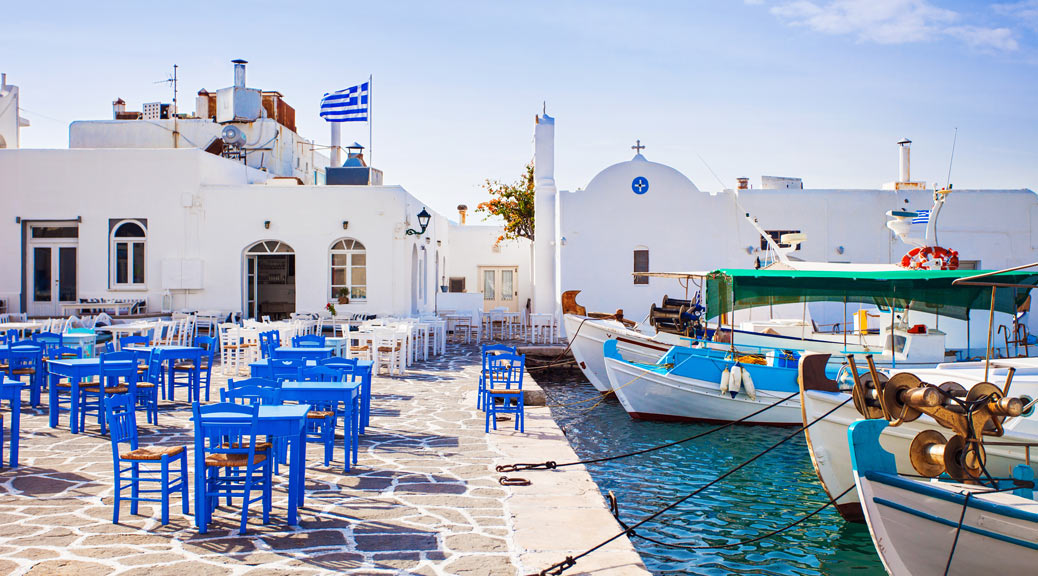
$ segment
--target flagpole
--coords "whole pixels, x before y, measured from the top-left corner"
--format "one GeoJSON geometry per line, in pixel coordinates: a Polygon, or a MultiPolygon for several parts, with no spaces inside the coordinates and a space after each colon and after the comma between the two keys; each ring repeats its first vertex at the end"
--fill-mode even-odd
{"type": "Polygon", "coordinates": [[[369,74],[368,106],[369,141],[368,154],[368,165],[373,167],[373,157],[372,134],[372,121],[373,99],[373,76],[369,74]]]}

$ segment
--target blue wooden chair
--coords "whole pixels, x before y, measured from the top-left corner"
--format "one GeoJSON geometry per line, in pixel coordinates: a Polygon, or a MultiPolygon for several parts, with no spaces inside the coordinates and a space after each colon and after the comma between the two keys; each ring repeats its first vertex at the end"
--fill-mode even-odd
{"type": "MultiPolygon", "coordinates": [[[[204,385],[205,391],[205,399],[208,403],[210,399],[211,375],[217,349],[217,342],[215,338],[206,336],[203,336],[194,338],[194,346],[202,348],[203,351],[199,368],[200,387],[204,385]]],[[[185,376],[190,380],[190,374],[195,370],[194,361],[187,361],[175,363],[173,370],[173,383],[174,387],[178,385],[187,385],[190,383],[180,384],[177,376],[185,376]]]]}
{"type": "Polygon", "coordinates": [[[7,365],[0,365],[0,370],[6,371],[11,379],[22,381],[22,377],[27,377],[30,390],[30,406],[35,407],[39,406],[43,381],[43,368],[44,346],[28,340],[23,340],[9,345],[8,360],[7,365]]]}
{"type": "MultiPolygon", "coordinates": [[[[135,385],[137,404],[145,408],[147,421],[152,424],[158,425],[158,410],[159,392],[163,378],[163,370],[160,350],[151,349],[146,357],[146,361],[143,365],[138,362],[138,379],[135,385]]],[[[140,357],[135,354],[135,358],[140,357]]]]}
{"type": "Polygon", "coordinates": [[[485,417],[485,432],[489,432],[492,421],[493,429],[497,430],[497,422],[496,418],[498,414],[514,414],[516,431],[524,432],[524,404],[522,386],[525,361],[525,355],[509,354],[505,353],[490,357],[488,370],[484,403],[485,417]]]}
{"type": "Polygon", "coordinates": [[[326,347],[324,335],[301,335],[292,337],[292,343],[293,347],[326,347]]]}
{"type": "Polygon", "coordinates": [[[482,345],[482,368],[478,382],[477,405],[477,409],[485,409],[484,405],[486,389],[487,375],[490,365],[488,361],[490,357],[502,354],[510,354],[514,355],[518,353],[516,348],[500,344],[482,345]]]}
{"type": "MultiPolygon", "coordinates": [[[[57,388],[57,405],[49,409],[61,411],[69,411],[71,407],[71,391],[72,383],[67,379],[61,379],[53,385],[57,388]],[[62,408],[63,403],[66,407],[62,408]]],[[[70,347],[56,347],[47,351],[45,360],[59,360],[82,357],[82,350],[70,347]]]]}
{"type": "Polygon", "coordinates": [[[61,347],[64,345],[63,340],[63,336],[61,333],[49,332],[39,332],[31,335],[31,341],[40,345],[46,350],[52,347],[61,347]]]}
{"type": "Polygon", "coordinates": [[[280,396],[280,389],[275,387],[270,387],[253,384],[248,385],[241,385],[220,390],[220,396],[221,402],[245,405],[259,404],[266,405],[278,405],[281,403],[280,396]]]}
{"type": "Polygon", "coordinates": [[[274,335],[279,334],[277,330],[273,331],[261,332],[259,335],[259,341],[261,356],[263,358],[269,358],[273,357],[273,351],[276,347],[274,339],[274,335]]]}
{"type": "Polygon", "coordinates": [[[287,379],[292,380],[299,378],[299,370],[306,363],[302,360],[298,359],[290,359],[268,358],[268,377],[277,382],[281,382],[287,379]]]}
{"type": "Polygon", "coordinates": [[[249,378],[234,380],[232,379],[227,381],[227,388],[231,389],[244,386],[249,386],[253,385],[271,388],[281,388],[281,382],[267,378],[251,377],[249,378]]]}
{"type": "Polygon", "coordinates": [[[342,382],[346,381],[347,373],[333,366],[319,365],[312,366],[304,365],[300,370],[300,380],[304,381],[321,382],[342,382]]]}
{"type": "Polygon", "coordinates": [[[322,359],[318,361],[318,365],[333,368],[350,377],[348,381],[354,381],[356,369],[358,363],[357,359],[349,358],[351,359],[333,356],[328,358],[322,359]]]}
{"type": "Polygon", "coordinates": [[[159,502],[161,507],[161,521],[164,526],[169,522],[169,495],[179,491],[182,502],[182,513],[189,514],[189,501],[186,450],[185,446],[139,446],[134,398],[128,394],[115,394],[106,399],[106,419],[110,433],[115,479],[113,523],[119,523],[120,503],[125,500],[130,501],[131,514],[137,515],[139,502],[159,502]],[[179,475],[171,478],[170,469],[179,460],[179,475]],[[142,488],[141,483],[159,483],[159,488],[142,488]],[[161,494],[158,498],[141,496],[141,494],[161,494]],[[143,464],[158,464],[160,468],[144,467],[143,464]],[[132,491],[130,496],[124,496],[123,491],[128,488],[132,491]],[[129,450],[123,451],[123,444],[128,444],[129,450]]]}
{"type": "Polygon", "coordinates": [[[240,498],[242,502],[240,534],[246,535],[249,505],[257,501],[262,501],[263,523],[267,525],[272,504],[272,472],[269,443],[256,441],[259,430],[259,404],[244,406],[232,403],[217,403],[204,406],[194,401],[193,408],[195,435],[196,465],[195,476],[202,478],[202,493],[196,493],[196,520],[201,535],[205,533],[221,497],[227,499],[240,498]],[[218,419],[216,414],[237,414],[246,418],[218,419]],[[260,491],[260,496],[252,497],[252,491],[260,491]]]}
{"type": "Polygon", "coordinates": [[[116,394],[127,394],[136,401],[138,373],[135,355],[131,352],[116,352],[102,355],[99,360],[99,374],[98,383],[94,384],[80,385],[80,430],[84,429],[87,415],[94,412],[97,416],[102,435],[106,433],[107,429],[104,407],[107,398],[116,394]]]}
{"type": "Polygon", "coordinates": [[[122,349],[128,346],[151,346],[151,341],[147,336],[139,335],[132,335],[119,338],[119,347],[122,349]]]}

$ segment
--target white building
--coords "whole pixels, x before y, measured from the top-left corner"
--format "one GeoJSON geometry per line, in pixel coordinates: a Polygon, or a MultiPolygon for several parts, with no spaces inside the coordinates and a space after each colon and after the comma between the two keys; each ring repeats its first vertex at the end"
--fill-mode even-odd
{"type": "Polygon", "coordinates": [[[19,116],[19,86],[8,84],[6,73],[0,73],[0,149],[16,149],[20,147],[20,140],[19,136],[20,128],[30,126],[29,120],[19,116]]]}
{"type": "Polygon", "coordinates": [[[318,312],[331,302],[339,314],[404,314],[435,310],[438,288],[462,277],[465,290],[478,293],[490,274],[494,292],[486,301],[518,309],[529,297],[529,244],[493,246],[501,227],[460,226],[433,212],[424,231],[417,220],[426,205],[401,187],[381,184],[381,173],[367,168],[356,149],[341,170],[361,170],[364,180],[378,185],[324,185],[327,160],[294,131],[294,117],[279,94],[244,88],[244,62],[236,62],[235,85],[216,94],[216,115],[210,115],[210,95],[200,94],[195,115],[175,115],[165,104],[145,105],[149,115],[127,111],[121,99],[114,103],[113,120],[76,122],[71,125],[69,150],[0,150],[0,260],[9,272],[0,279],[0,295],[12,310],[23,310],[33,315],[60,315],[62,304],[97,298],[144,300],[148,311],[187,309],[242,311],[249,317],[280,316],[296,311],[318,312]]]}
{"type": "MultiPolygon", "coordinates": [[[[747,212],[777,240],[782,233],[799,232],[808,236],[792,256],[805,261],[897,264],[909,249],[886,227],[887,211],[930,209],[934,191],[910,179],[906,140],[900,142],[902,155],[901,178],[887,189],[827,190],[804,189],[800,179],[765,177],[761,189],[750,189],[745,178],[736,191],[704,192],[677,169],[651,161],[639,149],[632,159],[611,165],[594,176],[583,190],[556,192],[553,175],[554,119],[542,114],[535,127],[535,165],[538,171],[536,194],[535,305],[539,312],[557,311],[562,291],[581,290],[578,301],[590,311],[611,312],[621,307],[629,319],[642,320],[651,304],[665,296],[685,298],[685,290],[676,280],[632,277],[635,270],[678,271],[754,267],[763,256],[767,246],[746,217],[747,212]]],[[[1038,261],[1038,197],[1029,189],[1011,190],[956,190],[950,193],[937,221],[939,245],[959,251],[961,267],[996,269],[1038,261]]],[[[688,297],[695,295],[696,286],[689,286],[688,297]]],[[[986,311],[979,323],[986,330],[986,311]]]]}

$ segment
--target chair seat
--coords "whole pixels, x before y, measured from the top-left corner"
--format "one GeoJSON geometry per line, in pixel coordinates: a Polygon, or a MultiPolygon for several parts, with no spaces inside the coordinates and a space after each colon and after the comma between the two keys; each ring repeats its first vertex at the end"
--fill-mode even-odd
{"type": "Polygon", "coordinates": [[[140,447],[129,452],[121,453],[119,457],[124,460],[147,461],[160,461],[164,455],[171,457],[179,455],[185,451],[185,447],[181,446],[167,447],[162,447],[151,446],[147,447],[140,447]]]}
{"type": "MultiPolygon", "coordinates": [[[[194,362],[187,361],[189,362],[182,362],[174,364],[174,371],[191,371],[195,370],[195,366],[194,362]]],[[[204,362],[199,366],[201,370],[208,370],[208,365],[204,362]]]]}
{"type": "Polygon", "coordinates": [[[36,373],[35,368],[22,368],[20,369],[14,369],[10,371],[10,375],[32,375],[36,373]]]}
{"type": "Polygon", "coordinates": [[[393,352],[400,351],[401,347],[398,345],[390,347],[386,346],[380,346],[378,349],[379,352],[393,352]]]}
{"type": "Polygon", "coordinates": [[[315,411],[311,410],[306,416],[310,419],[323,419],[334,415],[334,412],[330,411],[315,411]]]}
{"type": "MultiPolygon", "coordinates": [[[[113,386],[109,387],[104,387],[104,394],[120,394],[128,392],[128,387],[124,386],[113,386]]],[[[94,392],[98,392],[100,388],[99,384],[93,383],[95,384],[81,385],[79,390],[94,392]]]]}
{"type": "Polygon", "coordinates": [[[363,345],[365,346],[352,346],[351,345],[350,350],[356,352],[369,350],[369,346],[363,345]]]}
{"type": "Polygon", "coordinates": [[[521,394],[523,390],[515,389],[486,389],[487,393],[492,394],[521,394]]]}
{"type": "Polygon", "coordinates": [[[136,385],[137,388],[153,388],[156,386],[155,383],[149,382],[138,382],[136,385]]]}
{"type": "MultiPolygon", "coordinates": [[[[256,443],[256,449],[258,452],[268,450],[272,447],[272,442],[261,441],[256,443]]],[[[230,447],[236,449],[242,447],[242,445],[236,442],[228,446],[228,444],[224,442],[223,447],[226,448],[230,447]]],[[[245,444],[243,447],[248,448],[248,444],[245,444]]]]}
{"type": "MultiPolygon", "coordinates": [[[[248,454],[227,454],[219,453],[217,454],[210,454],[205,457],[205,465],[208,467],[244,467],[248,465],[248,454]]],[[[267,457],[265,454],[255,454],[252,464],[259,464],[265,461],[267,457]]]]}

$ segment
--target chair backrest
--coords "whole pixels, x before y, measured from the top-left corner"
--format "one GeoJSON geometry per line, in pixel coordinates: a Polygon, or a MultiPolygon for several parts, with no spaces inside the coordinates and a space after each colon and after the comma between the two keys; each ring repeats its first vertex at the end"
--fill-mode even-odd
{"type": "Polygon", "coordinates": [[[115,386],[121,380],[128,386],[131,392],[135,392],[138,374],[136,356],[133,352],[115,352],[101,355],[99,363],[99,379],[106,386],[115,386]]]}
{"type": "Polygon", "coordinates": [[[277,331],[267,331],[259,333],[259,340],[261,356],[263,358],[268,358],[273,356],[274,343],[272,336],[277,331]]]}
{"type": "Polygon", "coordinates": [[[488,356],[488,370],[486,374],[488,388],[522,389],[525,360],[525,355],[505,353],[501,354],[488,356]]]}
{"type": "Polygon", "coordinates": [[[271,388],[280,388],[280,383],[271,379],[254,377],[236,380],[228,380],[227,384],[227,388],[231,389],[244,386],[261,386],[271,388]]]}
{"type": "Polygon", "coordinates": [[[91,323],[91,328],[96,328],[100,326],[110,326],[114,323],[112,319],[106,312],[101,312],[94,316],[91,323]]]}
{"type": "Polygon", "coordinates": [[[259,404],[268,405],[280,404],[280,389],[273,387],[262,386],[253,384],[251,385],[243,385],[221,389],[220,392],[221,401],[245,405],[259,404]]]}
{"type": "Polygon", "coordinates": [[[217,349],[216,339],[211,336],[199,336],[194,339],[193,344],[194,346],[202,348],[203,352],[202,356],[208,360],[204,365],[207,371],[211,371],[217,349]]]}
{"type": "Polygon", "coordinates": [[[324,382],[340,382],[345,381],[346,373],[342,370],[329,366],[318,365],[316,366],[303,366],[300,370],[300,378],[305,381],[324,382]]]}
{"type": "Polygon", "coordinates": [[[66,346],[52,347],[46,351],[47,358],[51,360],[58,360],[68,358],[82,358],[82,350],[75,348],[66,346]]]}
{"type": "Polygon", "coordinates": [[[303,360],[289,359],[269,358],[268,361],[268,372],[270,379],[280,382],[286,379],[298,378],[300,368],[305,364],[303,360]]]}
{"type": "Polygon", "coordinates": [[[324,335],[317,335],[310,334],[306,335],[296,336],[292,338],[292,345],[295,347],[304,347],[308,346],[315,347],[324,347],[326,342],[324,335]]]}
{"type": "Polygon", "coordinates": [[[106,400],[105,405],[106,420],[108,425],[112,447],[115,459],[118,460],[119,448],[119,443],[129,443],[131,449],[138,449],[138,435],[135,411],[135,401],[131,393],[113,395],[106,400]]]}
{"type": "Polygon", "coordinates": [[[46,348],[63,346],[63,336],[61,333],[49,331],[42,331],[31,335],[31,340],[46,348]]]}
{"type": "Polygon", "coordinates": [[[32,342],[24,340],[13,344],[9,348],[9,366],[10,370],[36,368],[42,360],[44,350],[43,346],[32,342]]]}
{"type": "Polygon", "coordinates": [[[119,344],[120,348],[124,348],[135,345],[147,346],[151,344],[150,340],[147,336],[134,335],[119,338],[119,344]]]}
{"type": "Polygon", "coordinates": [[[196,402],[192,404],[196,454],[203,457],[207,454],[248,454],[250,463],[254,460],[257,433],[262,433],[259,429],[259,404],[245,405],[224,402],[205,405],[196,402]],[[227,415],[227,418],[220,418],[220,415],[227,415]]]}
{"type": "Polygon", "coordinates": [[[486,345],[482,345],[482,354],[485,358],[488,355],[495,355],[505,353],[514,355],[518,354],[517,348],[501,344],[488,344],[486,345]]]}

